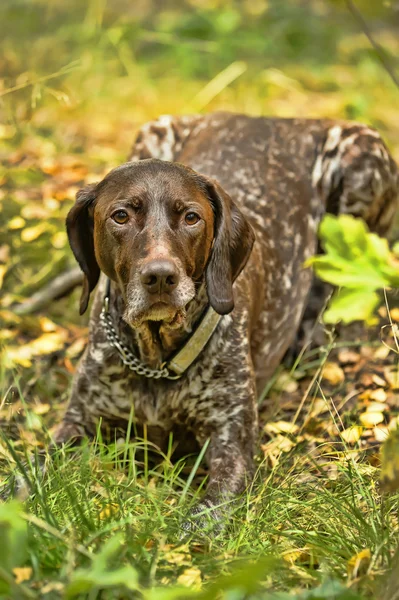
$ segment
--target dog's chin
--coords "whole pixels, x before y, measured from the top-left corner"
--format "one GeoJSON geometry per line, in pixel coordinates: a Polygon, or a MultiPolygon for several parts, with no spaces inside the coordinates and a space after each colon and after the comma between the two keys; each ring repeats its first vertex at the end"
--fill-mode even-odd
{"type": "Polygon", "coordinates": [[[183,324],[186,317],[186,311],[184,307],[177,308],[163,303],[157,303],[140,312],[136,312],[133,310],[127,310],[123,318],[132,327],[137,328],[148,322],[159,322],[159,324],[170,329],[175,329],[179,327],[183,324]]]}

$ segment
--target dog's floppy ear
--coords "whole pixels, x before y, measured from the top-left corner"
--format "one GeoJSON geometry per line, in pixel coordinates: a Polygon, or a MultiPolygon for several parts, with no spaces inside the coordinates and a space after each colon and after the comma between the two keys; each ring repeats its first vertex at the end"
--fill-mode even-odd
{"type": "Polygon", "coordinates": [[[256,237],[250,224],[229,196],[216,181],[205,178],[206,184],[206,189],[215,214],[215,229],[213,247],[206,271],[206,278],[207,290],[210,303],[214,310],[220,314],[227,314],[233,310],[234,304],[232,285],[246,264],[251,252],[256,237]]]}
{"type": "Polygon", "coordinates": [[[98,282],[100,270],[95,257],[93,232],[94,226],[92,212],[91,208],[96,198],[96,188],[97,184],[91,184],[77,192],[76,201],[74,205],[67,215],[66,224],[70,246],[77,261],[84,274],[83,287],[80,302],[80,314],[82,315],[86,310],[88,305],[90,294],[98,282]]]}

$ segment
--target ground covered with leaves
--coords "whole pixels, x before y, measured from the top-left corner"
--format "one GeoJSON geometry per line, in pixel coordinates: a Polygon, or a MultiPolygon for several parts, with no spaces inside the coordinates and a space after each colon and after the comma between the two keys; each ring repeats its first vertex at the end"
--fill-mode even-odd
{"type": "MultiPolygon", "coordinates": [[[[1,332],[0,485],[21,467],[26,453],[44,448],[65,406],[73,374],[87,338],[87,318],[78,318],[78,289],[32,314],[22,315],[15,308],[73,265],[63,222],[79,187],[98,178],[125,159],[139,124],[160,114],[226,109],[264,115],[354,118],[377,126],[399,159],[397,107],[397,92],[367,41],[342,4],[325,2],[215,1],[173,3],[144,0],[132,6],[119,0],[110,5],[98,0],[83,2],[2,2],[0,73],[1,222],[0,229],[1,332]]],[[[218,535],[198,533],[183,539],[180,526],[204,486],[206,471],[200,461],[172,464],[167,455],[152,464],[145,440],[105,446],[100,438],[74,455],[67,451],[55,456],[44,484],[29,471],[24,472],[35,493],[21,504],[0,504],[0,598],[140,598],[156,600],[191,597],[205,599],[395,599],[395,553],[399,544],[398,497],[380,483],[380,444],[397,424],[399,409],[397,326],[399,315],[396,297],[382,300],[377,323],[372,327],[356,326],[327,333],[323,346],[305,348],[293,365],[284,364],[261,395],[258,469],[255,481],[233,513],[226,530],[218,535]]],[[[359,5],[389,57],[398,56],[399,44],[393,30],[397,16],[389,2],[380,6],[365,1],[359,5]]]]}

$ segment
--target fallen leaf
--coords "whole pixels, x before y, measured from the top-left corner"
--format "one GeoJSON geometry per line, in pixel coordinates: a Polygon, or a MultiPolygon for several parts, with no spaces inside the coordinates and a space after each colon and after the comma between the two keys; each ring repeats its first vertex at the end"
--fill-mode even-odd
{"type": "Polygon", "coordinates": [[[378,389],[372,390],[370,394],[369,395],[369,399],[374,400],[377,402],[385,402],[387,397],[387,394],[384,389],[380,388],[378,389]]]}
{"type": "Polygon", "coordinates": [[[341,432],[341,436],[347,444],[354,444],[358,442],[360,438],[363,431],[363,428],[355,425],[350,427],[346,429],[341,432]]]}
{"type": "Polygon", "coordinates": [[[23,218],[28,220],[33,219],[46,219],[49,217],[49,213],[42,204],[30,203],[23,207],[21,211],[21,215],[23,218]]]}
{"type": "Polygon", "coordinates": [[[333,385],[336,385],[343,382],[345,378],[344,372],[340,366],[336,363],[332,362],[326,362],[323,368],[322,375],[323,378],[333,385]]]}
{"type": "Polygon", "coordinates": [[[399,429],[397,428],[390,432],[390,434],[382,446],[381,459],[382,457],[381,468],[381,487],[384,492],[395,492],[399,487],[399,429]]]}
{"type": "Polygon", "coordinates": [[[383,378],[376,374],[373,374],[372,377],[372,382],[378,386],[380,387],[384,387],[388,384],[387,383],[383,378]]]}
{"type": "Polygon", "coordinates": [[[380,345],[374,352],[374,359],[379,360],[385,360],[389,354],[391,350],[387,346],[383,345],[380,345]]]}
{"type": "Polygon", "coordinates": [[[13,567],[13,572],[15,579],[16,583],[19,584],[30,579],[32,575],[32,571],[33,572],[31,567],[18,567],[14,568],[13,567]]]}
{"type": "Polygon", "coordinates": [[[5,275],[7,270],[7,266],[5,265],[0,264],[0,289],[1,289],[3,284],[4,278],[5,275]]]}
{"type": "Polygon", "coordinates": [[[40,317],[39,321],[41,330],[44,332],[53,332],[57,330],[57,325],[47,317],[40,317]]]}
{"type": "Polygon", "coordinates": [[[347,564],[347,568],[348,576],[352,578],[357,578],[360,574],[364,574],[366,573],[371,561],[371,553],[369,549],[364,549],[353,556],[348,560],[347,564]]]}
{"type": "Polygon", "coordinates": [[[389,312],[391,319],[395,321],[399,321],[399,308],[394,308],[389,311],[389,312]]]}
{"type": "Polygon", "coordinates": [[[384,421],[384,417],[382,413],[380,412],[366,412],[362,414],[361,414],[359,418],[363,426],[367,428],[372,428],[380,423],[384,421]]]}
{"type": "Polygon", "coordinates": [[[298,384],[296,380],[287,372],[282,372],[277,378],[273,386],[275,390],[283,391],[289,393],[294,393],[298,388],[298,384]]]}
{"type": "Polygon", "coordinates": [[[30,242],[35,240],[43,234],[48,228],[48,223],[40,223],[34,226],[23,229],[21,233],[21,238],[23,242],[30,242]]]}
{"type": "Polygon", "coordinates": [[[352,350],[348,350],[344,349],[345,350],[341,350],[338,354],[338,359],[340,363],[345,365],[348,364],[355,364],[359,361],[360,355],[352,350]]]}
{"type": "Polygon", "coordinates": [[[65,247],[67,243],[67,235],[65,232],[61,231],[59,232],[58,232],[52,236],[51,241],[52,245],[57,249],[61,249],[65,247]]]}
{"type": "Polygon", "coordinates": [[[276,434],[281,433],[289,433],[294,434],[298,432],[299,427],[292,423],[285,421],[280,421],[276,422],[270,422],[265,425],[264,430],[267,433],[272,433],[276,434]]]}
{"type": "Polygon", "coordinates": [[[365,408],[366,412],[383,412],[388,410],[389,408],[388,404],[380,402],[370,402],[365,408]]]}
{"type": "Polygon", "coordinates": [[[382,426],[382,425],[374,428],[373,432],[375,438],[377,442],[384,442],[387,438],[389,434],[389,430],[387,426],[382,426]]]}
{"type": "Polygon", "coordinates": [[[119,509],[118,505],[114,503],[111,503],[102,508],[102,509],[99,513],[99,519],[104,520],[116,515],[119,509]]]}
{"type": "Polygon", "coordinates": [[[182,585],[186,587],[191,587],[195,589],[200,589],[202,581],[201,576],[201,571],[196,567],[191,567],[184,570],[184,572],[178,577],[177,582],[182,585]]]}
{"type": "Polygon", "coordinates": [[[389,385],[391,389],[398,389],[399,387],[399,372],[397,367],[393,367],[389,366],[384,368],[384,376],[389,385]]]}
{"type": "Polygon", "coordinates": [[[0,263],[7,263],[10,253],[10,247],[6,244],[2,244],[0,247],[0,263]]]}
{"type": "Polygon", "coordinates": [[[25,225],[26,224],[25,220],[21,217],[20,216],[16,216],[9,221],[8,226],[9,229],[14,230],[22,229],[25,225]]]}

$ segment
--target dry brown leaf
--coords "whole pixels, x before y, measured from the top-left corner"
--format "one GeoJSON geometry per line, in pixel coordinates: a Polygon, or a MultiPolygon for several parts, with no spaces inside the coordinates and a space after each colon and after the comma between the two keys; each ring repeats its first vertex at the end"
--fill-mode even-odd
{"type": "Polygon", "coordinates": [[[322,377],[326,380],[333,385],[337,385],[343,382],[345,378],[344,372],[340,366],[336,363],[332,362],[327,362],[324,366],[322,373],[322,377]]]}
{"type": "Polygon", "coordinates": [[[340,363],[345,365],[348,364],[355,364],[359,361],[360,357],[360,355],[356,352],[352,350],[344,349],[338,353],[338,359],[340,363]]]}
{"type": "Polygon", "coordinates": [[[196,589],[200,589],[202,584],[201,573],[200,569],[196,567],[191,567],[184,570],[184,572],[178,577],[177,582],[183,586],[196,589]]]}
{"type": "Polygon", "coordinates": [[[382,413],[380,412],[366,412],[362,414],[361,414],[359,418],[363,426],[367,428],[372,428],[380,423],[384,421],[384,417],[382,413]]]}
{"type": "Polygon", "coordinates": [[[10,247],[6,244],[2,244],[0,247],[0,263],[7,263],[8,259],[9,261],[10,251],[10,247]]]}

